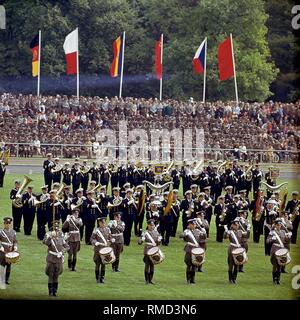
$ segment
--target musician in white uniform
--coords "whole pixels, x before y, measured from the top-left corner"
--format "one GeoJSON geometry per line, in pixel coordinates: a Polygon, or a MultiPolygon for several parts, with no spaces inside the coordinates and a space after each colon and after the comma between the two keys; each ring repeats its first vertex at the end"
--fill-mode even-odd
{"type": "Polygon", "coordinates": [[[144,249],[144,256],[143,260],[145,264],[144,273],[145,279],[145,283],[148,284],[154,284],[152,281],[154,273],[154,265],[148,254],[149,249],[160,245],[162,238],[160,234],[155,227],[155,223],[153,219],[151,219],[147,221],[147,229],[138,240],[138,244],[142,244],[143,243],[145,244],[144,249]]]}
{"type": "Polygon", "coordinates": [[[102,261],[99,251],[101,248],[108,247],[111,243],[115,242],[115,239],[111,237],[111,232],[110,228],[106,226],[105,221],[106,217],[102,217],[97,219],[97,223],[98,227],[96,228],[92,234],[90,241],[94,248],[94,254],[93,258],[95,265],[95,275],[97,283],[102,284],[104,284],[105,270],[105,265],[102,261]]]}
{"type": "Polygon", "coordinates": [[[245,230],[245,232],[239,229],[239,218],[235,218],[231,223],[231,227],[229,231],[227,226],[225,226],[224,239],[229,239],[230,243],[228,249],[228,260],[227,258],[228,266],[228,270],[229,282],[232,284],[236,284],[236,280],[238,271],[238,265],[237,265],[233,256],[233,251],[238,248],[242,248],[241,244],[243,240],[243,238],[246,238],[248,234],[245,230]]]}
{"type": "Polygon", "coordinates": [[[4,224],[4,228],[0,231],[0,289],[6,289],[6,284],[9,284],[9,280],[11,269],[11,264],[7,263],[5,258],[5,254],[9,252],[16,252],[17,250],[17,246],[16,233],[17,232],[12,229],[12,223],[13,219],[10,217],[5,217],[3,220],[4,224]]]}
{"type": "Polygon", "coordinates": [[[187,267],[186,268],[186,275],[187,283],[190,284],[195,284],[195,270],[196,266],[192,263],[192,249],[200,247],[200,239],[202,238],[206,238],[206,232],[196,228],[196,219],[189,219],[187,229],[185,229],[183,233],[180,236],[180,238],[183,238],[186,243],[184,250],[185,252],[185,256],[184,261],[187,267]]]}
{"type": "MultiPolygon", "coordinates": [[[[286,249],[284,245],[291,237],[292,233],[282,229],[282,220],[281,218],[277,218],[274,223],[270,232],[268,236],[267,241],[271,246],[271,258],[270,260],[273,266],[272,272],[273,282],[275,284],[280,284],[281,266],[278,261],[279,256],[278,255],[278,250],[282,249],[286,249]]],[[[286,259],[290,259],[290,257],[287,249],[286,251],[287,251],[286,259]]]]}
{"type": "Polygon", "coordinates": [[[80,250],[80,227],[81,227],[83,223],[81,218],[79,218],[79,209],[74,209],[71,215],[68,215],[64,223],[63,224],[62,229],[67,231],[68,233],[67,242],[69,246],[68,255],[68,267],[69,271],[76,271],[77,254],[80,250]]]}

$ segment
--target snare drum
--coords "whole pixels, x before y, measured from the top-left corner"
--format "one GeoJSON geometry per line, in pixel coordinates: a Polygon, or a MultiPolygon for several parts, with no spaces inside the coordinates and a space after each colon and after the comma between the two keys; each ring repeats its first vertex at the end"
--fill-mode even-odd
{"type": "Polygon", "coordinates": [[[159,247],[156,246],[151,248],[147,251],[147,255],[148,255],[150,260],[151,260],[153,264],[158,264],[164,261],[165,257],[161,250],[160,251],[159,247]]]}
{"type": "Polygon", "coordinates": [[[10,264],[14,264],[18,262],[19,262],[20,258],[20,254],[17,252],[9,252],[5,254],[5,257],[6,263],[10,264]]]}
{"type": "Polygon", "coordinates": [[[288,249],[284,248],[282,248],[275,251],[275,256],[279,265],[282,266],[284,266],[290,263],[291,262],[291,258],[288,249]]]}
{"type": "Polygon", "coordinates": [[[242,265],[246,263],[248,259],[246,252],[247,251],[243,248],[237,248],[232,251],[233,258],[236,265],[242,265]]]}
{"type": "Polygon", "coordinates": [[[192,258],[192,264],[198,267],[202,265],[205,261],[205,250],[202,248],[194,248],[191,250],[192,258]]]}
{"type": "Polygon", "coordinates": [[[112,248],[110,247],[105,247],[99,250],[100,257],[102,261],[103,264],[110,264],[114,262],[115,262],[116,258],[112,248]]]}

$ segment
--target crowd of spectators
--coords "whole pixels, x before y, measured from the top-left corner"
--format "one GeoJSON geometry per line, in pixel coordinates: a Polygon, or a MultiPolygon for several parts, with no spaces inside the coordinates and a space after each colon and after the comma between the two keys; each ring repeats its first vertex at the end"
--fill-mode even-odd
{"type": "MultiPolygon", "coordinates": [[[[220,101],[203,103],[196,101],[191,98],[187,101],[180,101],[169,99],[161,101],[155,99],[133,98],[120,98],[80,97],[79,104],[76,97],[59,96],[42,96],[39,101],[36,96],[28,95],[14,95],[5,92],[0,98],[0,126],[1,140],[4,144],[13,143],[21,143],[18,150],[19,155],[30,156],[47,152],[61,153],[61,144],[73,144],[78,146],[63,147],[63,153],[64,157],[81,156],[90,151],[100,129],[109,128],[118,131],[120,120],[126,120],[128,130],[141,128],[148,132],[152,129],[171,129],[203,128],[205,135],[205,147],[208,153],[212,152],[216,158],[222,149],[230,149],[240,157],[246,155],[248,149],[282,150],[282,155],[288,151],[292,151],[298,162],[300,115],[300,101],[293,103],[283,103],[270,101],[265,103],[256,103],[240,102],[238,106],[235,102],[224,102],[220,101]],[[55,146],[41,147],[41,144],[58,144],[55,146]],[[82,147],[77,145],[84,145],[88,147],[82,147]]],[[[13,154],[16,147],[11,148],[13,154]]]]}

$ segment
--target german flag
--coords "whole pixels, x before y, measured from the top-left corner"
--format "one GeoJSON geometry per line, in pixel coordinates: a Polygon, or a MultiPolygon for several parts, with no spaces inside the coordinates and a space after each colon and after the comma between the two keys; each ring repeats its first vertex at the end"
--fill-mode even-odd
{"type": "Polygon", "coordinates": [[[39,52],[40,48],[39,39],[39,34],[36,34],[36,35],[32,40],[30,44],[30,46],[32,53],[32,76],[34,77],[38,76],[39,68],[39,52]]]}
{"type": "Polygon", "coordinates": [[[117,77],[117,76],[121,75],[122,62],[123,56],[123,47],[124,43],[123,39],[123,35],[121,36],[119,36],[113,43],[113,48],[114,58],[111,66],[110,73],[111,77],[117,77]]]}

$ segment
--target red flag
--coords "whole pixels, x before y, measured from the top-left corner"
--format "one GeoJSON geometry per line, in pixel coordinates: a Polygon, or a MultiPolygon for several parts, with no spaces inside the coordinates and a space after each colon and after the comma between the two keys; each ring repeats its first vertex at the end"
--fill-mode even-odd
{"type": "Polygon", "coordinates": [[[162,37],[160,37],[160,40],[156,42],[156,51],[155,66],[155,70],[158,81],[162,79],[163,66],[162,61],[162,37]]]}
{"type": "Polygon", "coordinates": [[[75,74],[77,74],[78,70],[77,69],[77,65],[78,45],[78,29],[76,29],[66,36],[65,41],[63,47],[64,48],[67,65],[67,69],[66,71],[68,75],[75,74]]]}
{"type": "Polygon", "coordinates": [[[231,42],[230,37],[228,37],[219,45],[218,52],[218,56],[219,74],[219,78],[221,81],[226,80],[234,76],[233,56],[232,53],[232,46],[231,42]]]}

